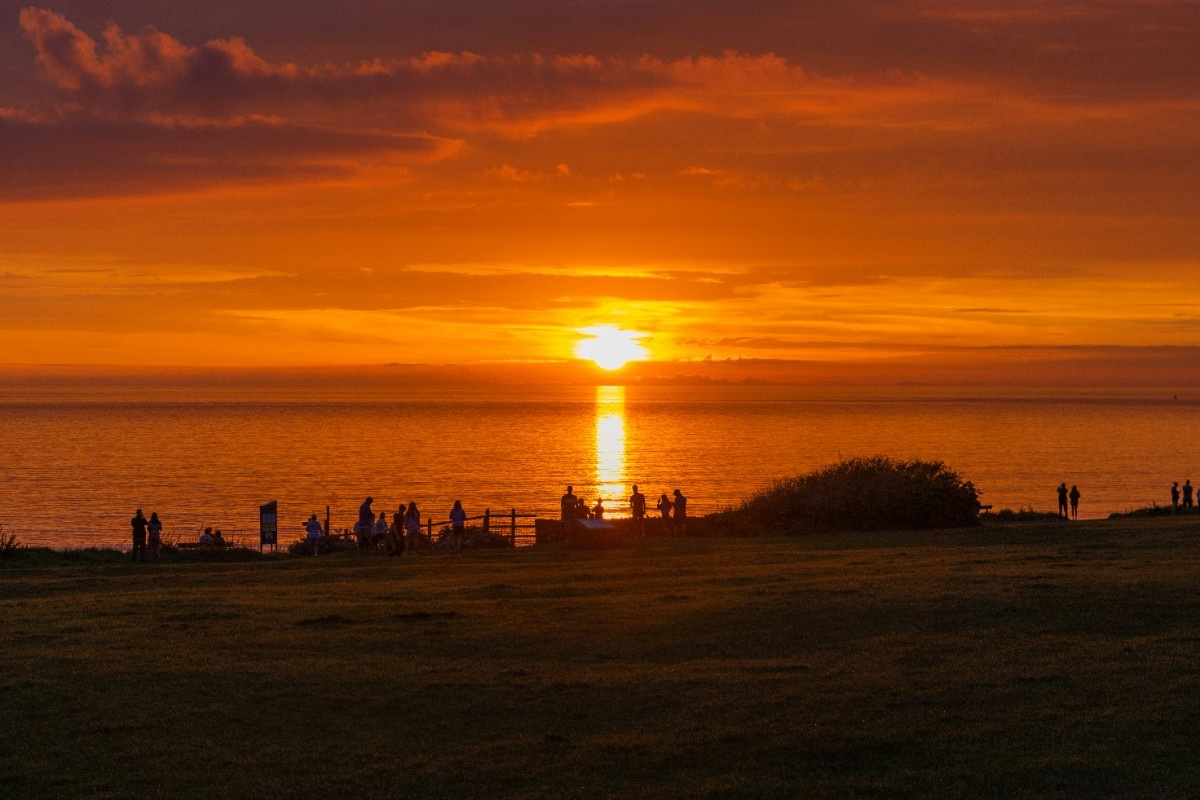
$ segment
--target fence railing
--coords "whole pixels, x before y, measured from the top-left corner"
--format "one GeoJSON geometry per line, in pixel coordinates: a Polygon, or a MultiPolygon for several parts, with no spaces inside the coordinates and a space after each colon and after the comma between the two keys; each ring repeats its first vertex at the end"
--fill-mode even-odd
{"type": "MultiPolygon", "coordinates": [[[[536,522],[539,516],[534,513],[521,513],[514,508],[506,512],[492,513],[491,509],[486,509],[483,515],[465,517],[466,522],[482,521],[482,528],[485,533],[497,533],[508,536],[513,546],[518,546],[519,539],[525,544],[532,544],[535,539],[536,522]]],[[[426,523],[426,530],[429,540],[433,542],[433,532],[435,524],[439,529],[453,525],[451,520],[435,522],[431,516],[426,523]]]]}

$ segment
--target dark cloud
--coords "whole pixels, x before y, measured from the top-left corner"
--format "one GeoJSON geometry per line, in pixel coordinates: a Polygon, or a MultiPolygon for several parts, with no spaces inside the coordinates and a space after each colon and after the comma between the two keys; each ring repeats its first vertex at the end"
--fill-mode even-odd
{"type": "Polygon", "coordinates": [[[333,130],[257,118],[245,118],[222,121],[104,117],[78,112],[46,119],[0,114],[0,202],[61,196],[174,190],[230,180],[259,181],[330,180],[351,177],[363,163],[406,162],[437,157],[455,148],[452,142],[431,137],[333,130]]]}

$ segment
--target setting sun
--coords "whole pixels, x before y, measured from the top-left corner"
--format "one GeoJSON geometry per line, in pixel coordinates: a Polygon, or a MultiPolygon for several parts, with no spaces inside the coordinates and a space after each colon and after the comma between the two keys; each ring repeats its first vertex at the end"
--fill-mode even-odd
{"type": "Polygon", "coordinates": [[[638,340],[647,336],[641,332],[625,330],[613,325],[600,325],[578,330],[587,337],[576,344],[575,353],[578,358],[590,360],[605,370],[616,370],[631,361],[646,359],[649,354],[645,347],[638,340]]]}

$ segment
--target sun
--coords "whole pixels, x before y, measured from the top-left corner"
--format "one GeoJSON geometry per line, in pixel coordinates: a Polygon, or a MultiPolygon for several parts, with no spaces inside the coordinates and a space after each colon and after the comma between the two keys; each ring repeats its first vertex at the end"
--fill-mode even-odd
{"type": "Polygon", "coordinates": [[[640,344],[639,339],[645,338],[647,334],[635,331],[624,330],[614,325],[599,325],[577,330],[587,337],[576,344],[575,353],[577,357],[593,361],[598,366],[607,370],[616,370],[630,361],[646,359],[649,354],[646,348],[640,344]]]}

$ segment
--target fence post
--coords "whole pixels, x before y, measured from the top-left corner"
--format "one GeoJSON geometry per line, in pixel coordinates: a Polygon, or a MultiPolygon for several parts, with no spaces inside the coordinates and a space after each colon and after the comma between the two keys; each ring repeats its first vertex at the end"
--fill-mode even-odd
{"type": "Polygon", "coordinates": [[[516,544],[516,512],[515,508],[511,508],[511,542],[514,548],[516,544]]]}
{"type": "Polygon", "coordinates": [[[485,509],[483,524],[483,530],[485,534],[490,533],[490,509],[485,509]]]}

